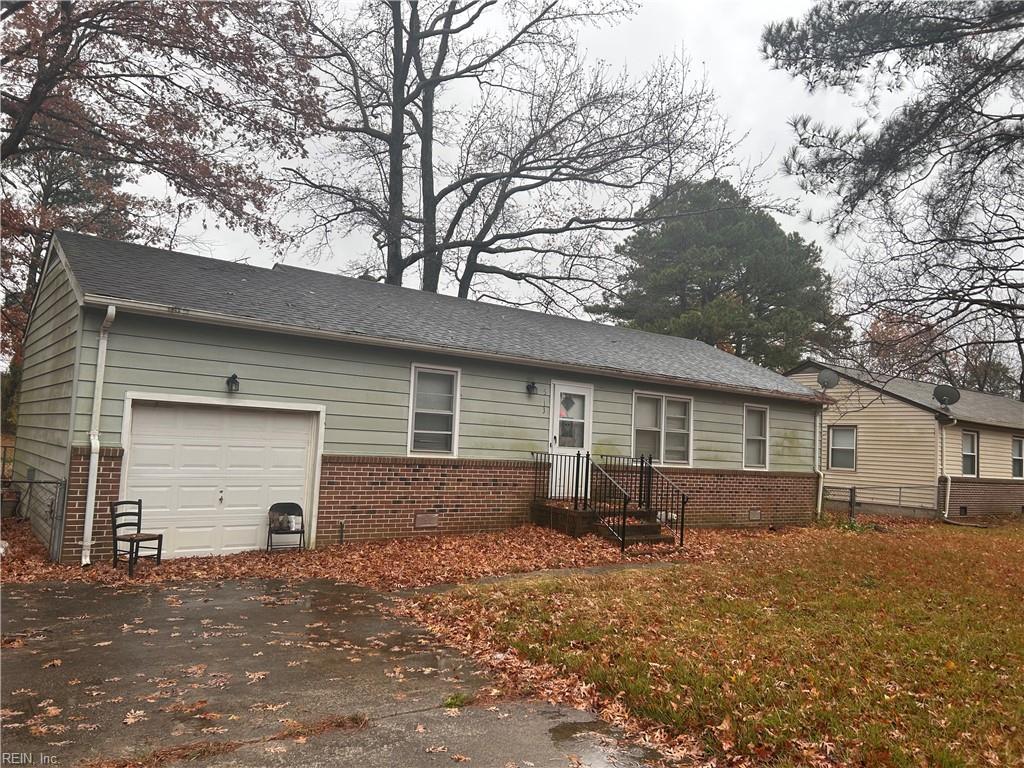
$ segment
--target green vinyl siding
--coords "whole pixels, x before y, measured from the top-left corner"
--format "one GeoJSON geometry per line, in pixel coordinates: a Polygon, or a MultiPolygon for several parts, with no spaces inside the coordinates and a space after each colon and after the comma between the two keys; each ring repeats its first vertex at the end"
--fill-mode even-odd
{"type": "MultiPolygon", "coordinates": [[[[326,408],[325,454],[407,455],[411,365],[460,368],[459,457],[525,459],[534,451],[547,451],[550,437],[550,396],[552,379],[593,385],[593,452],[627,455],[631,450],[633,391],[653,388],[623,380],[531,367],[217,326],[119,313],[109,337],[101,422],[101,443],[119,446],[123,404],[127,391],[215,397],[231,403],[223,382],[232,373],[238,374],[242,387],[235,399],[321,404],[326,408]],[[529,381],[538,384],[535,395],[525,391],[529,381]]],[[[694,397],[695,467],[739,469],[742,449],[742,416],[744,399],[720,393],[657,388],[664,393],[694,397]]],[[[814,406],[766,401],[772,408],[771,469],[811,471],[814,406]]],[[[74,434],[75,442],[87,441],[100,312],[94,309],[86,314],[74,434]]]]}
{"type": "MultiPolygon", "coordinates": [[[[24,363],[18,401],[18,412],[14,467],[14,479],[63,480],[67,478],[74,375],[81,314],[68,273],[60,260],[52,259],[38,289],[24,346],[24,363]]],[[[50,541],[49,502],[53,494],[47,489],[32,492],[32,508],[24,511],[31,513],[33,527],[42,540],[50,541]]]]}

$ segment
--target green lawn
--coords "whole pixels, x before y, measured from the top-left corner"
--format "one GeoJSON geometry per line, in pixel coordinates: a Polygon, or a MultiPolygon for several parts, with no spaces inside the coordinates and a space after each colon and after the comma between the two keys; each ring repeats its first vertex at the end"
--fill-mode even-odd
{"type": "Polygon", "coordinates": [[[500,649],[512,647],[529,660],[551,662],[596,684],[604,696],[619,694],[632,714],[668,725],[676,733],[697,735],[711,753],[745,756],[780,765],[798,764],[827,753],[839,761],[870,765],[1024,765],[1024,526],[984,530],[936,526],[905,527],[889,532],[854,532],[817,528],[728,546],[710,561],[593,577],[551,578],[469,589],[424,601],[436,624],[500,649]]]}

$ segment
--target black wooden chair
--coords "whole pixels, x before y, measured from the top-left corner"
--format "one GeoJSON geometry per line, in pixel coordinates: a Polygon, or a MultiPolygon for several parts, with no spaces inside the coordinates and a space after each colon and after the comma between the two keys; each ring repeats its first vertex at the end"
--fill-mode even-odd
{"type": "Polygon", "coordinates": [[[141,532],[142,500],[122,500],[110,503],[110,508],[113,543],[113,564],[116,570],[120,558],[123,554],[127,557],[129,577],[133,576],[135,563],[142,557],[155,558],[157,566],[161,563],[162,553],[163,534],[147,533],[141,532]],[[127,551],[122,550],[122,545],[127,545],[127,551]],[[149,554],[140,554],[140,550],[144,550],[149,554]],[[155,546],[148,545],[149,542],[156,542],[155,546]]]}
{"type": "Polygon", "coordinates": [[[267,543],[267,552],[277,549],[298,548],[305,548],[304,514],[302,508],[299,504],[291,502],[279,502],[271,505],[269,512],[267,543]],[[278,544],[274,542],[274,536],[298,536],[297,541],[284,544],[278,544]],[[298,518],[298,528],[291,528],[291,519],[298,518]]]}

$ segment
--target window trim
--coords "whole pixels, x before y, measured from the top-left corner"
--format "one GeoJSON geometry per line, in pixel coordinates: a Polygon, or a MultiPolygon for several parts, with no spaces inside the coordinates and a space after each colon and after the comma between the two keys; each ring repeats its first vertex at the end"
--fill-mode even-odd
{"type": "Polygon", "coordinates": [[[654,462],[654,466],[683,467],[694,467],[694,434],[695,430],[694,417],[694,397],[687,395],[679,395],[671,393],[647,390],[633,390],[631,413],[630,457],[636,457],[636,402],[638,397],[660,398],[662,404],[660,410],[661,425],[659,429],[660,439],[660,455],[658,460],[654,462]],[[665,427],[667,411],[665,404],[665,400],[687,401],[689,410],[688,415],[689,424],[688,439],[688,462],[665,461],[665,427]]]}
{"type": "Polygon", "coordinates": [[[410,370],[409,402],[407,417],[407,457],[458,457],[461,403],[461,380],[462,372],[461,368],[420,363],[411,363],[410,370]],[[452,448],[451,452],[445,452],[414,450],[413,446],[415,415],[415,401],[417,374],[422,371],[454,375],[453,403],[452,448]]]}
{"type": "MultiPolygon", "coordinates": [[[[857,472],[858,444],[859,431],[857,425],[839,424],[828,425],[828,458],[827,467],[829,471],[846,472],[857,472]],[[835,467],[833,464],[832,452],[834,447],[833,442],[833,429],[852,429],[854,432],[853,459],[853,467],[849,468],[845,467],[835,467]]],[[[840,450],[849,450],[851,449],[841,447],[840,450]]]]}
{"type": "Polygon", "coordinates": [[[1020,435],[1011,435],[1011,452],[1010,471],[1011,479],[1018,480],[1024,479],[1024,436],[1020,435]],[[1021,460],[1021,474],[1014,474],[1014,461],[1021,460]],[[1014,456],[1014,445],[1020,445],[1021,453],[1020,457],[1014,456]]]}
{"type": "Polygon", "coordinates": [[[742,432],[743,438],[741,448],[741,461],[743,470],[748,471],[762,471],[766,472],[770,470],[770,407],[766,405],[762,405],[751,403],[744,403],[743,408],[743,419],[742,432]],[[764,466],[748,466],[746,462],[747,424],[747,412],[750,410],[756,410],[763,411],[765,415],[765,434],[764,438],[751,438],[754,439],[764,439],[765,443],[765,462],[764,466]]]}
{"type": "Polygon", "coordinates": [[[980,434],[978,430],[961,429],[961,458],[960,477],[976,478],[980,478],[980,434]],[[974,454],[966,454],[963,450],[963,438],[965,434],[970,434],[974,436],[974,454]],[[975,470],[973,474],[965,474],[963,471],[963,457],[966,455],[974,455],[974,468],[975,470]]]}

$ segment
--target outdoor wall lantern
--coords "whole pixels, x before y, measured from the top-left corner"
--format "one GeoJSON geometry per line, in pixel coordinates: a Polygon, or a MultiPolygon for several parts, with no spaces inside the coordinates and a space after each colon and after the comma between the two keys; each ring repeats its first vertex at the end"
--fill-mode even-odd
{"type": "Polygon", "coordinates": [[[537,393],[538,388],[536,383],[531,381],[526,384],[526,390],[528,395],[532,395],[537,393]]]}
{"type": "Polygon", "coordinates": [[[239,391],[240,387],[240,381],[236,373],[232,373],[226,380],[226,386],[229,393],[234,393],[239,391]]]}

